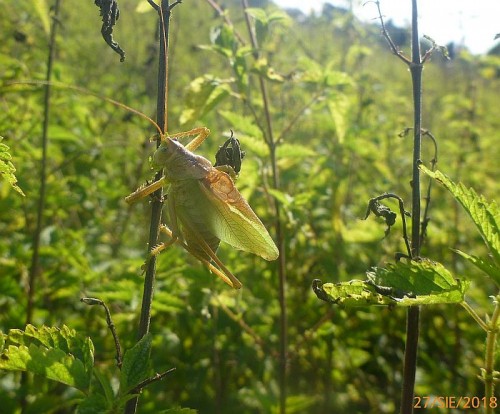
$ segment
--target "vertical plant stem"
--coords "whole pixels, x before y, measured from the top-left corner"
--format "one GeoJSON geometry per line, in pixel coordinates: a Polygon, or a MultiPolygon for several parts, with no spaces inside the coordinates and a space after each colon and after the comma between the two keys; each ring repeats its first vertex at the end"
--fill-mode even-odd
{"type": "MultiPolygon", "coordinates": [[[[420,178],[418,166],[421,158],[421,120],[422,98],[422,71],[423,65],[421,61],[418,26],[417,0],[412,0],[412,59],[410,67],[413,89],[414,121],[414,135],[412,167],[413,165],[412,180],[412,258],[418,257],[420,253],[420,178]]],[[[401,400],[401,408],[400,412],[403,414],[411,414],[413,411],[413,403],[417,357],[420,311],[419,307],[410,307],[407,312],[406,341],[403,376],[403,384],[401,400]]]]}
{"type": "MultiPolygon", "coordinates": [[[[49,51],[47,61],[47,67],[45,81],[47,82],[44,87],[44,108],[41,147],[42,145],[42,156],[40,168],[40,185],[37,212],[37,218],[35,231],[33,237],[33,251],[28,280],[27,292],[26,325],[31,323],[33,319],[36,285],[37,279],[41,273],[40,268],[40,250],[41,234],[44,223],[44,213],[46,197],[47,164],[48,158],[48,131],[50,115],[50,107],[51,87],[50,82],[52,78],[53,67],[53,63],[55,59],[56,41],[56,36],[60,7],[60,0],[55,0],[52,16],[52,22],[49,40],[49,51]]],[[[26,394],[23,389],[27,385],[28,373],[24,371],[21,376],[21,399],[20,404],[22,413],[26,412],[26,394]]]]}
{"type": "Polygon", "coordinates": [[[28,292],[27,310],[26,317],[26,325],[32,322],[34,307],[34,297],[36,284],[36,280],[40,273],[39,263],[40,255],[40,238],[43,226],[43,219],[46,197],[47,164],[48,152],[48,131],[50,115],[51,82],[53,67],[53,62],[55,58],[56,40],[56,35],[60,5],[60,0],[56,0],[54,5],[53,14],[49,44],[49,52],[47,62],[47,66],[44,89],[44,114],[42,134],[42,156],[40,170],[40,185],[37,212],[37,218],[36,227],[33,239],[33,254],[29,273],[28,292]]]}
{"type": "MultiPolygon", "coordinates": [[[[157,123],[165,134],[167,127],[168,63],[169,28],[171,8],[169,0],[162,0],[161,4],[157,9],[160,16],[160,38],[158,80],[157,115],[157,123]]],[[[142,303],[138,334],[138,341],[149,332],[156,271],[156,256],[150,256],[148,252],[147,266],[145,277],[142,303]]],[[[163,201],[163,191],[161,187],[154,194],[152,205],[148,249],[149,247],[149,252],[157,245],[161,220],[163,201]]],[[[138,397],[135,397],[127,402],[125,409],[125,414],[135,414],[137,409],[138,397]]],[[[162,169],[155,175],[155,180],[161,179],[163,174],[162,169]]],[[[157,140],[157,148],[161,141],[157,140]]]]}
{"type": "Polygon", "coordinates": [[[490,321],[489,320],[486,340],[485,363],[485,370],[484,374],[485,390],[485,414],[491,414],[495,411],[491,401],[494,396],[494,377],[493,379],[495,357],[496,343],[499,331],[500,309],[500,295],[497,295],[495,299],[495,308],[490,321]]]}
{"type": "MultiPolygon", "coordinates": [[[[287,358],[287,350],[288,346],[287,329],[286,288],[286,266],[284,230],[281,221],[281,206],[275,198],[274,202],[275,222],[277,247],[279,252],[278,265],[279,289],[280,323],[279,324],[280,339],[279,352],[279,410],[280,414],[286,414],[287,358]]],[[[259,85],[264,108],[265,124],[264,136],[270,151],[270,159],[272,170],[273,188],[280,189],[279,171],[278,171],[276,154],[277,144],[273,134],[272,121],[268,94],[265,80],[259,75],[259,85]]],[[[249,16],[245,13],[245,18],[252,46],[254,50],[254,58],[259,59],[259,46],[254,32],[250,23],[249,16]]],[[[244,10],[248,9],[248,0],[242,0],[244,10]]]]}

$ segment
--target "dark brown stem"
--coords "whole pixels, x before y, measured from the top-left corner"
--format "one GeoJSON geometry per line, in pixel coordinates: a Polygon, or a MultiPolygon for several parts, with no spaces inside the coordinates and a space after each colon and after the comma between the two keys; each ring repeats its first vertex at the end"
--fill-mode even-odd
{"type": "MultiPolygon", "coordinates": [[[[421,57],[418,28],[417,0],[412,0],[412,40],[411,61],[399,51],[386,30],[378,1],[374,1],[377,7],[382,28],[382,33],[387,41],[392,52],[409,67],[412,80],[414,115],[414,124],[413,129],[414,135],[412,165],[412,221],[411,244],[411,258],[418,258],[420,254],[420,228],[421,210],[420,199],[421,195],[419,170],[418,166],[421,161],[421,143],[422,77],[423,62],[421,57]]],[[[419,323],[420,311],[419,307],[409,307],[407,315],[406,338],[406,346],[405,351],[400,413],[409,414],[413,413],[413,401],[417,360],[417,353],[419,333],[419,323]]]]}
{"type": "MultiPolygon", "coordinates": [[[[161,187],[153,195],[152,207],[149,238],[149,248],[143,295],[141,312],[138,333],[138,341],[149,332],[156,271],[156,256],[150,254],[151,250],[158,244],[159,231],[161,222],[162,209],[163,203],[163,191],[161,187]]],[[[160,41],[159,58],[158,81],[157,116],[157,123],[164,134],[167,130],[168,64],[170,15],[173,7],[181,2],[179,1],[170,4],[169,0],[162,0],[161,4],[159,9],[155,8],[159,12],[160,20],[160,41]]],[[[126,402],[125,414],[135,414],[137,409],[138,396],[126,402]]],[[[163,171],[159,171],[155,176],[155,180],[160,180],[163,175],[163,171]]],[[[157,140],[157,146],[159,146],[161,140],[157,140]]],[[[140,387],[136,390],[140,393],[140,387]]]]}
{"type": "MultiPolygon", "coordinates": [[[[43,227],[44,215],[46,196],[46,187],[48,152],[48,133],[50,114],[51,81],[53,69],[53,63],[55,59],[56,41],[56,36],[60,7],[60,0],[55,0],[52,16],[52,22],[49,43],[49,51],[47,60],[46,81],[44,88],[45,92],[44,97],[44,114],[41,145],[42,147],[42,156],[40,170],[40,185],[37,212],[37,218],[35,231],[33,237],[33,253],[28,277],[27,296],[26,325],[32,322],[34,310],[34,299],[36,288],[36,282],[41,273],[40,266],[40,248],[41,234],[43,227]]],[[[22,413],[26,412],[27,407],[26,398],[26,394],[22,390],[20,402],[22,413]]],[[[21,389],[24,390],[27,382],[27,372],[23,372],[21,378],[21,389]]]]}
{"type": "MultiPolygon", "coordinates": [[[[422,92],[422,73],[423,65],[421,61],[418,26],[417,0],[412,0],[412,61],[410,66],[413,88],[414,120],[414,144],[413,142],[412,179],[412,258],[420,257],[420,225],[421,211],[420,200],[421,194],[420,177],[418,165],[421,161],[421,128],[422,92]]],[[[401,414],[411,414],[413,411],[413,402],[416,370],[417,364],[417,356],[419,333],[420,307],[410,307],[407,312],[406,343],[403,376],[403,387],[401,397],[401,406],[400,410],[401,414]]]]}
{"type": "Polygon", "coordinates": [[[158,373],[152,377],[149,378],[145,380],[138,384],[135,388],[130,391],[131,394],[140,393],[143,388],[152,383],[162,380],[166,376],[172,372],[177,368],[170,368],[170,369],[162,373],[158,373]]]}

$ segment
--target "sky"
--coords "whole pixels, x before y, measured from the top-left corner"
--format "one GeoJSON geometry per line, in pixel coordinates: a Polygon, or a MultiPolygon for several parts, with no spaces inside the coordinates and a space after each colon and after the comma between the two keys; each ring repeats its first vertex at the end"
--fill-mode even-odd
{"type": "MultiPolygon", "coordinates": [[[[418,0],[420,35],[427,35],[434,39],[437,44],[444,45],[451,41],[461,45],[465,45],[472,53],[477,54],[485,53],[499,42],[494,40],[494,36],[500,32],[500,0],[418,0]]],[[[355,15],[363,21],[369,21],[377,17],[377,10],[375,5],[369,2],[363,5],[367,0],[331,0],[327,1],[321,0],[272,0],[281,7],[292,8],[298,8],[307,14],[313,11],[320,11],[324,3],[328,3],[347,8],[352,2],[355,15]]],[[[381,11],[387,21],[391,18],[396,25],[408,25],[411,17],[411,0],[380,0],[381,11]]]]}

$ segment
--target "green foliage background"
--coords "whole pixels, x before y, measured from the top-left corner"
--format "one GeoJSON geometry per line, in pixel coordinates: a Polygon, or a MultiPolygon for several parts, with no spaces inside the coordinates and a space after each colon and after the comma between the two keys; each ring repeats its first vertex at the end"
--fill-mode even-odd
{"type": "MultiPolygon", "coordinates": [[[[281,191],[269,192],[270,170],[262,137],[243,98],[261,111],[256,75],[265,71],[254,64],[249,54],[244,55],[240,80],[247,95],[236,95],[235,74],[225,58],[199,45],[209,45],[223,22],[206,2],[188,0],[174,9],[171,30],[169,132],[176,132],[203,125],[213,132],[198,152],[211,159],[232,128],[247,152],[238,186],[273,235],[271,197],[277,197],[285,210],[289,368],[289,413],[394,413],[400,395],[405,316],[403,309],[373,308],[340,309],[319,301],[309,287],[315,277],[333,282],[364,278],[365,270],[388,261],[404,247],[399,225],[383,240],[384,224],[374,219],[362,221],[369,198],[384,192],[395,192],[410,203],[411,139],[398,137],[398,133],[413,122],[409,71],[388,50],[376,26],[361,24],[349,14],[326,7],[320,16],[292,15],[273,24],[262,50],[274,72],[266,72],[275,135],[283,137],[279,153],[281,191]],[[203,99],[210,87],[218,94],[213,104],[203,99]]],[[[81,296],[95,296],[108,303],[125,349],[135,344],[142,291],[141,266],[145,259],[149,212],[147,200],[130,209],[122,199],[152,175],[148,163],[154,129],[144,120],[92,96],[56,87],[52,96],[47,197],[41,255],[42,275],[37,284],[33,325],[68,326],[93,340],[97,368],[116,378],[114,346],[101,309],[79,303],[81,296]]],[[[276,413],[279,316],[277,265],[221,246],[220,257],[245,285],[241,292],[231,291],[177,247],[159,256],[152,324],[152,365],[157,372],[177,367],[165,380],[147,387],[140,399],[140,413],[153,413],[178,405],[198,409],[200,413],[276,413]]],[[[1,1],[0,32],[0,133],[9,147],[19,186],[27,197],[22,197],[5,181],[0,181],[0,331],[25,327],[27,273],[30,265],[38,195],[43,96],[42,87],[6,85],[11,81],[44,79],[47,50],[47,11],[36,1],[16,2],[1,1]]],[[[500,91],[499,56],[474,57],[462,50],[449,62],[436,55],[424,70],[424,126],[438,138],[440,169],[493,201],[498,193],[500,118],[496,109],[500,91]]],[[[89,89],[154,117],[156,78],[156,15],[151,11],[137,11],[137,2],[123,0],[115,38],[127,52],[125,64],[104,44],[100,35],[100,17],[92,2],[64,3],[53,79],[89,89]]],[[[476,376],[482,363],[484,335],[463,310],[454,306],[434,306],[423,310],[416,395],[482,395],[482,385],[476,376]]],[[[475,254],[484,253],[482,241],[456,204],[441,188],[433,187],[430,225],[423,254],[474,281],[469,296],[480,314],[488,311],[495,287],[451,251],[451,247],[475,254]]],[[[28,389],[33,412],[72,412],[79,393],[35,376],[28,389]]],[[[15,412],[19,393],[19,374],[0,374],[0,402],[3,412],[15,412]]],[[[247,33],[239,1],[224,1],[232,21],[239,33],[247,33]]],[[[432,159],[432,145],[424,140],[424,163],[432,159]]],[[[264,1],[252,6],[276,9],[264,1]]]]}

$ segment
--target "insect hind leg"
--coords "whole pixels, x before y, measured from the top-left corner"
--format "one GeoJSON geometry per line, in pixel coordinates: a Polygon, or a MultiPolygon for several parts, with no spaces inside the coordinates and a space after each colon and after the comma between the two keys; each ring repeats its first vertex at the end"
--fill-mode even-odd
{"type": "Polygon", "coordinates": [[[169,136],[169,138],[174,139],[181,139],[187,137],[194,136],[196,137],[185,146],[189,151],[193,151],[201,145],[203,141],[207,138],[210,133],[209,129],[205,127],[198,127],[188,131],[177,133],[169,136]]]}

